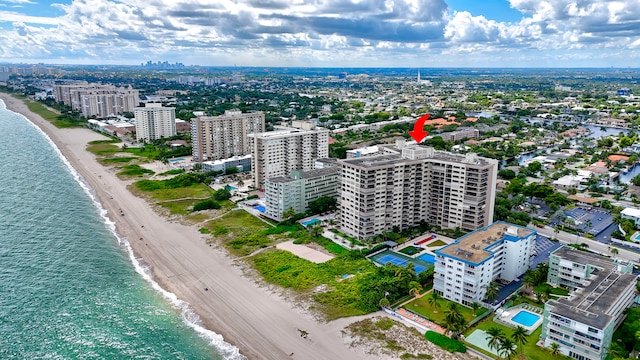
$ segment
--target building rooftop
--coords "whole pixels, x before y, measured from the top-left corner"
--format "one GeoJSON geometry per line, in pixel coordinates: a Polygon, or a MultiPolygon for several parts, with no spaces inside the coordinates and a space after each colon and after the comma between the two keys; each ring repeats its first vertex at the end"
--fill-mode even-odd
{"type": "Polygon", "coordinates": [[[299,135],[312,134],[324,132],[328,132],[328,130],[322,129],[308,130],[304,130],[297,128],[279,127],[275,127],[276,130],[267,132],[263,132],[254,134],[248,134],[249,137],[256,137],[264,139],[269,138],[286,137],[292,135],[299,135]]]}
{"type": "Polygon", "coordinates": [[[292,182],[301,179],[306,179],[313,178],[330,175],[337,175],[340,169],[336,167],[328,167],[324,168],[310,170],[306,171],[294,171],[288,176],[282,176],[274,177],[267,179],[268,182],[275,183],[283,183],[292,182]],[[297,174],[300,174],[300,177],[297,177],[297,174]]]}
{"type": "Polygon", "coordinates": [[[506,238],[510,237],[523,238],[535,233],[535,230],[530,229],[512,224],[503,222],[496,222],[486,227],[479,229],[459,238],[453,243],[441,249],[436,251],[437,254],[458,259],[461,261],[474,264],[479,264],[493,256],[493,252],[487,249],[506,238]]]}
{"type": "Polygon", "coordinates": [[[553,312],[557,313],[596,328],[603,329],[612,318],[609,314],[611,309],[616,303],[619,296],[630,286],[634,286],[637,280],[637,276],[627,272],[618,271],[621,266],[628,267],[629,263],[621,263],[598,254],[577,250],[567,246],[562,246],[551,254],[573,262],[598,267],[591,274],[585,287],[579,288],[571,293],[570,297],[552,301],[550,305],[554,307],[553,312]]]}
{"type": "Polygon", "coordinates": [[[442,161],[479,166],[483,166],[492,165],[498,161],[481,157],[474,153],[462,154],[456,154],[444,151],[439,151],[429,147],[414,145],[409,145],[401,146],[402,154],[388,154],[363,158],[356,158],[341,160],[344,163],[352,164],[356,166],[369,167],[387,166],[393,164],[422,162],[426,160],[432,159],[442,161]]]}

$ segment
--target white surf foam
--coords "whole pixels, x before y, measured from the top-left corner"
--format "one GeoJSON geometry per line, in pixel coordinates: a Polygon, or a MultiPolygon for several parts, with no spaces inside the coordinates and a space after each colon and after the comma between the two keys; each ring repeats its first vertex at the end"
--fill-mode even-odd
{"type": "MultiPolygon", "coordinates": [[[[107,210],[103,208],[94,191],[63,154],[53,141],[46,133],[30,120],[24,116],[16,113],[26,120],[30,124],[42,134],[60,158],[74,179],[91,199],[99,214],[107,228],[111,232],[118,242],[125,250],[136,272],[167,300],[171,305],[180,310],[182,320],[191,328],[214,347],[226,360],[246,360],[247,358],[239,352],[238,348],[224,341],[223,336],[205,328],[201,324],[201,320],[188,303],[180,299],[174,294],[162,288],[151,276],[148,268],[145,268],[135,256],[128,240],[117,233],[115,223],[109,218],[107,210]]],[[[6,109],[4,102],[0,99],[0,109],[6,109]]]]}

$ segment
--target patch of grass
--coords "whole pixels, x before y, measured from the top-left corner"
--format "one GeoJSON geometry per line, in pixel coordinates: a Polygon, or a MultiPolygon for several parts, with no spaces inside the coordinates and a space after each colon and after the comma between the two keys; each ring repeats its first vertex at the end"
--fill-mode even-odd
{"type": "Polygon", "coordinates": [[[239,210],[230,212],[221,217],[207,223],[205,227],[214,234],[216,239],[222,241],[232,254],[241,256],[249,254],[261,247],[266,246],[272,241],[263,234],[261,232],[270,228],[269,226],[249,213],[243,210],[239,210]]]}
{"type": "Polygon", "coordinates": [[[433,359],[433,356],[429,354],[417,353],[419,354],[415,355],[409,353],[405,353],[400,356],[400,359],[405,360],[420,360],[424,359],[428,360],[433,359]]]}
{"type": "Polygon", "coordinates": [[[137,158],[129,157],[113,157],[111,158],[103,158],[98,160],[101,164],[106,165],[114,164],[127,163],[137,158]]]}
{"type": "Polygon", "coordinates": [[[204,228],[200,228],[199,231],[202,234],[209,234],[212,232],[208,229],[203,227],[204,228]]]}
{"type": "Polygon", "coordinates": [[[450,352],[455,352],[466,353],[466,346],[461,342],[450,338],[446,336],[433,331],[427,331],[425,335],[426,339],[446,350],[450,352]]]}
{"type": "Polygon", "coordinates": [[[118,172],[118,174],[116,175],[123,176],[132,176],[141,177],[147,174],[153,175],[155,172],[151,170],[141,167],[138,165],[134,164],[131,164],[121,167],[122,171],[118,172]]]}
{"type": "MultiPolygon", "coordinates": [[[[450,301],[442,298],[437,301],[439,306],[435,310],[428,302],[429,293],[406,304],[404,308],[421,315],[426,318],[437,323],[442,324],[445,316],[445,312],[449,305],[450,301]]],[[[459,306],[460,313],[464,316],[465,321],[468,323],[476,317],[473,312],[473,310],[464,306],[459,306]]],[[[478,310],[478,315],[483,313],[487,310],[483,308],[478,310]]]]}
{"type": "Polygon", "coordinates": [[[189,199],[183,200],[170,201],[162,202],[157,203],[164,208],[168,209],[172,214],[177,215],[185,215],[189,214],[191,209],[193,205],[197,200],[189,199]]]}
{"type": "Polygon", "coordinates": [[[86,150],[98,156],[105,156],[112,155],[116,153],[121,151],[120,147],[113,144],[120,142],[117,140],[100,140],[94,141],[88,143],[86,150]]]}
{"type": "Polygon", "coordinates": [[[318,238],[314,238],[313,241],[324,247],[329,253],[336,255],[346,254],[350,252],[350,250],[339,245],[327,238],[321,236],[318,238]]]}
{"type": "Polygon", "coordinates": [[[394,326],[395,322],[395,321],[389,318],[382,318],[375,323],[378,328],[382,330],[387,330],[394,326]]]}
{"type": "Polygon", "coordinates": [[[437,240],[432,242],[431,242],[426,245],[429,247],[438,247],[443,246],[448,244],[441,240],[437,240]]]}
{"type": "Polygon", "coordinates": [[[65,128],[83,126],[86,124],[86,120],[79,118],[74,118],[69,116],[61,115],[55,112],[50,110],[43,104],[39,102],[35,102],[28,100],[23,99],[23,101],[29,109],[31,111],[41,116],[46,120],[52,123],[59,128],[65,128]]]}
{"type": "Polygon", "coordinates": [[[199,200],[206,199],[212,196],[213,192],[209,187],[203,184],[194,184],[186,187],[154,190],[151,193],[152,198],[159,200],[167,200],[186,199],[199,200]]]}
{"type": "Polygon", "coordinates": [[[185,170],[183,169],[174,169],[158,174],[161,175],[174,175],[184,173],[185,170]]]}
{"type": "Polygon", "coordinates": [[[398,251],[400,252],[407,255],[413,255],[418,253],[422,251],[422,249],[414,246],[408,246],[398,251]]]}

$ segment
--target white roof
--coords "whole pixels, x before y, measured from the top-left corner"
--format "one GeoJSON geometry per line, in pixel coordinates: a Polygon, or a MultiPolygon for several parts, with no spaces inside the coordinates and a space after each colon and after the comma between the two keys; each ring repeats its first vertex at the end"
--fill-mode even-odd
{"type": "Polygon", "coordinates": [[[625,215],[631,217],[640,218],[640,209],[634,208],[626,208],[620,212],[622,213],[620,214],[625,215]]]}

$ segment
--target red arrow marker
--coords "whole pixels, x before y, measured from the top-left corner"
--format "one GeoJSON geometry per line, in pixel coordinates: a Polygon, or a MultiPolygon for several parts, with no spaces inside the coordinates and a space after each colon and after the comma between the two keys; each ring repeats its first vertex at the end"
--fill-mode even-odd
{"type": "Polygon", "coordinates": [[[430,117],[430,116],[431,115],[427,114],[422,116],[415,122],[414,129],[413,131],[409,131],[409,135],[417,142],[415,143],[420,143],[428,134],[428,132],[424,131],[424,127],[426,122],[430,117]]]}

